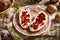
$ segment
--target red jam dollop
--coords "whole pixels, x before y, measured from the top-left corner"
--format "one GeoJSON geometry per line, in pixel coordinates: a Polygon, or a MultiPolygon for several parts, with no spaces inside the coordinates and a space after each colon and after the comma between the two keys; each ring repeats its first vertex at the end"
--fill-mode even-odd
{"type": "Polygon", "coordinates": [[[42,13],[38,15],[35,21],[32,26],[34,29],[37,29],[41,23],[41,25],[45,24],[41,21],[45,20],[45,15],[42,13]]]}
{"type": "Polygon", "coordinates": [[[30,18],[29,20],[30,16],[31,15],[27,14],[27,11],[23,11],[25,12],[22,12],[21,19],[22,24],[27,25],[29,22],[30,24],[30,18]]]}

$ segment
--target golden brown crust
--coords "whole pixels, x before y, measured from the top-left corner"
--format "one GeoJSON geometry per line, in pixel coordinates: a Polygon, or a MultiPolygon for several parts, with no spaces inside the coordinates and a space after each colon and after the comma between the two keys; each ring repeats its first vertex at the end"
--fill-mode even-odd
{"type": "Polygon", "coordinates": [[[54,13],[57,12],[57,7],[55,5],[51,4],[49,4],[46,9],[46,11],[50,13],[54,13]]]}
{"type": "Polygon", "coordinates": [[[58,14],[56,14],[55,19],[57,22],[60,22],[60,13],[58,14]]]}

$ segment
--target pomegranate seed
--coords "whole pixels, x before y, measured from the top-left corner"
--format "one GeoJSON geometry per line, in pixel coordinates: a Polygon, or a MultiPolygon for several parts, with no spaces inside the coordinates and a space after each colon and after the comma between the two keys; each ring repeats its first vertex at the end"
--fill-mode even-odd
{"type": "Polygon", "coordinates": [[[22,23],[22,24],[27,25],[28,23],[29,21],[30,23],[29,19],[30,15],[28,14],[27,16],[27,11],[23,12],[22,13],[21,19],[22,23]],[[27,20],[27,18],[28,18],[28,19],[27,20]]]}
{"type": "Polygon", "coordinates": [[[38,17],[41,21],[44,20],[45,20],[45,16],[42,12],[38,17]]]}
{"type": "Polygon", "coordinates": [[[33,28],[36,29],[38,28],[38,25],[34,25],[33,28]]]}
{"type": "Polygon", "coordinates": [[[22,16],[26,16],[26,12],[22,12],[22,16]]]}
{"type": "Polygon", "coordinates": [[[45,16],[42,12],[41,15],[40,13],[36,19],[36,22],[33,23],[33,28],[36,29],[37,29],[40,24],[43,25],[42,21],[45,20],[45,16]]]}

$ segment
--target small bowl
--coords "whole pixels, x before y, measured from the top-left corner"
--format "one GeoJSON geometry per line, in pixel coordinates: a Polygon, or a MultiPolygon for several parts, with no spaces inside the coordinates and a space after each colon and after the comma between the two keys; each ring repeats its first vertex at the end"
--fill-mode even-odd
{"type": "Polygon", "coordinates": [[[0,12],[0,14],[2,14],[8,11],[10,7],[14,4],[14,0],[12,0],[12,2],[10,6],[6,9],[4,11],[0,12]]]}

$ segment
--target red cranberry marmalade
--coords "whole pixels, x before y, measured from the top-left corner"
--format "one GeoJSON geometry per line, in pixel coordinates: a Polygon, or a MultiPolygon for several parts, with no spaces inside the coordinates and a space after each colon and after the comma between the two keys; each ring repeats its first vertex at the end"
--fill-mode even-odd
{"type": "Polygon", "coordinates": [[[42,24],[41,25],[45,24],[41,21],[45,20],[45,15],[42,13],[38,15],[35,22],[34,22],[32,26],[35,30],[36,29],[41,26],[38,25],[42,24]]]}
{"type": "Polygon", "coordinates": [[[29,21],[30,19],[29,20],[30,16],[31,15],[27,14],[27,11],[23,11],[25,12],[22,12],[21,19],[22,24],[27,25],[29,23],[31,22],[29,21]]]}

